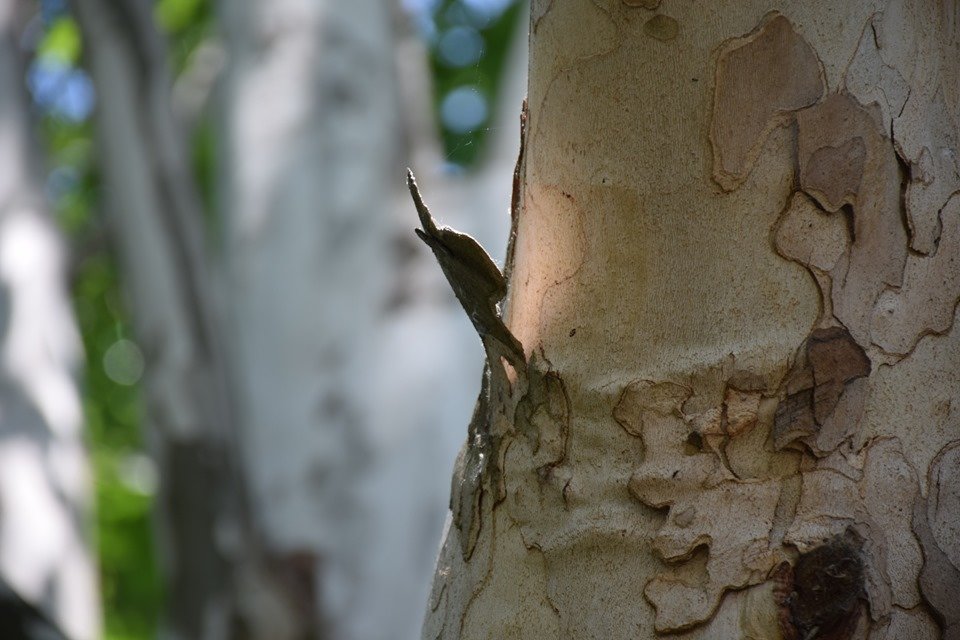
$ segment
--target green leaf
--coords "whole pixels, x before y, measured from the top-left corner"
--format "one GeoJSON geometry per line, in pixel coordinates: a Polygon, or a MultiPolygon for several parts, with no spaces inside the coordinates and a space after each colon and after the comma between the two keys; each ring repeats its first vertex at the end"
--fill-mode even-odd
{"type": "Polygon", "coordinates": [[[159,25],[168,32],[178,32],[192,23],[195,19],[202,4],[202,0],[160,0],[155,4],[154,17],[159,25]]]}
{"type": "Polygon", "coordinates": [[[46,31],[38,47],[38,55],[42,58],[53,59],[71,66],[78,62],[82,47],[81,35],[78,26],[72,18],[64,16],[56,19],[46,31]]]}

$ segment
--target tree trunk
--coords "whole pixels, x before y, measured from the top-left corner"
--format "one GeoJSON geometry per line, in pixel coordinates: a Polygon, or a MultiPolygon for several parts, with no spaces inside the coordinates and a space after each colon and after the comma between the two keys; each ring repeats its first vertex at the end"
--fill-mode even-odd
{"type": "Polygon", "coordinates": [[[1,627],[7,632],[14,600],[5,589],[7,585],[43,612],[72,639],[89,640],[100,637],[100,614],[96,564],[90,548],[91,480],[82,434],[82,409],[74,375],[81,356],[79,339],[65,286],[65,250],[48,214],[23,79],[25,74],[19,44],[23,16],[20,2],[0,0],[0,607],[1,627]]]}
{"type": "MultiPolygon", "coordinates": [[[[173,636],[208,639],[236,632],[239,637],[278,640],[311,637],[372,640],[416,637],[421,623],[419,608],[427,594],[447,486],[446,464],[457,444],[448,427],[470,410],[459,365],[477,357],[462,318],[452,315],[448,292],[419,286],[423,269],[409,265],[409,219],[395,215],[406,137],[397,79],[397,9],[391,0],[352,2],[223,2],[218,5],[227,60],[217,101],[220,218],[223,222],[223,288],[215,287],[195,189],[182,148],[183,131],[170,115],[170,91],[162,40],[150,24],[148,5],[137,1],[76,0],[101,109],[97,126],[113,228],[138,333],[147,357],[148,427],[161,461],[162,517],[171,599],[167,619],[173,636]],[[444,345],[443,354],[429,359],[420,351],[428,341],[444,345]],[[416,401],[433,389],[444,400],[433,404],[416,401]]],[[[423,51],[405,48],[406,63],[424,67],[423,51]]],[[[460,213],[490,216],[490,210],[474,203],[460,213]]],[[[482,193],[488,200],[505,193],[505,186],[482,193]]]]}
{"type": "Polygon", "coordinates": [[[187,157],[182,147],[184,137],[170,110],[170,85],[163,43],[153,24],[150,4],[135,0],[75,0],[77,16],[83,30],[89,68],[98,92],[96,130],[110,232],[118,254],[137,339],[146,356],[146,436],[159,467],[161,482],[158,509],[162,565],[166,571],[167,611],[164,622],[167,637],[211,640],[237,637],[242,605],[234,579],[244,564],[257,562],[244,514],[242,486],[239,479],[224,357],[220,341],[216,297],[204,251],[203,216],[187,157]]]}
{"type": "Polygon", "coordinates": [[[295,627],[324,637],[353,638],[352,626],[367,624],[371,616],[357,615],[370,596],[359,589],[363,560],[369,553],[371,531],[362,525],[359,484],[369,472],[370,439],[353,389],[372,353],[368,337],[388,280],[383,256],[386,198],[391,175],[395,175],[400,140],[392,63],[393,37],[388,3],[377,0],[349,2],[219,2],[228,61],[218,106],[223,114],[219,144],[222,151],[220,202],[224,219],[230,340],[247,477],[256,525],[263,536],[264,551],[281,574],[286,575],[298,606],[288,612],[295,627]]]}
{"type": "MultiPolygon", "coordinates": [[[[224,115],[220,137],[222,165],[220,200],[225,229],[230,337],[253,511],[269,559],[299,590],[298,625],[340,640],[391,640],[417,637],[438,539],[430,534],[442,520],[448,474],[440,471],[455,445],[444,431],[469,405],[469,399],[455,397],[459,366],[471,358],[471,337],[456,329],[461,321],[412,281],[420,271],[409,267],[409,219],[395,215],[407,141],[409,119],[398,86],[398,69],[426,71],[422,47],[398,46],[401,16],[392,0],[309,1],[225,0],[218,5],[228,58],[218,107],[224,115]],[[415,402],[434,384],[450,392],[440,404],[415,402]],[[433,338],[447,347],[439,358],[425,358],[417,347],[433,338]]],[[[416,107],[429,109],[431,104],[418,94],[416,107]]]]}
{"type": "Polygon", "coordinates": [[[423,638],[644,638],[666,633],[680,638],[959,638],[960,520],[960,331],[954,322],[960,291],[960,121],[960,14],[951,2],[726,2],[719,4],[633,0],[593,2],[534,1],[532,10],[528,130],[520,184],[505,322],[524,348],[525,362],[504,363],[502,343],[484,326],[490,370],[454,482],[453,515],[436,575],[423,638]]]}

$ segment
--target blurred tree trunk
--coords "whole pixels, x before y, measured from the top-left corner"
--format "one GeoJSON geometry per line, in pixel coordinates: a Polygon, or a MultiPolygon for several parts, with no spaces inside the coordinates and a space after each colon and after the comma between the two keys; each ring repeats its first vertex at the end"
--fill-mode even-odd
{"type": "MultiPolygon", "coordinates": [[[[398,203],[405,157],[415,155],[425,164],[440,164],[427,151],[436,133],[422,122],[432,108],[422,46],[404,32],[403,18],[393,0],[312,1],[224,0],[219,5],[228,59],[220,100],[225,125],[220,134],[222,167],[220,202],[225,223],[230,329],[241,428],[253,510],[268,556],[301,587],[304,606],[336,640],[400,640],[418,636],[449,489],[448,472],[462,432],[455,426],[469,411],[468,385],[479,369],[479,348],[443,285],[412,249],[410,206],[405,198],[398,203]]],[[[509,90],[511,116],[481,169],[458,184],[445,183],[451,217],[501,244],[506,236],[509,180],[490,181],[509,175],[517,145],[515,111],[521,100],[509,90]]],[[[522,86],[525,63],[506,76],[522,86]]]]}
{"type": "Polygon", "coordinates": [[[960,589],[960,411],[960,329],[955,322],[960,291],[960,121],[960,14],[951,2],[776,2],[559,2],[535,0],[532,10],[528,132],[505,321],[527,352],[526,366],[506,367],[496,357],[471,427],[473,439],[454,478],[453,517],[437,571],[423,638],[744,638],[759,639],[960,638],[956,595],[960,589]]]}
{"type": "MultiPolygon", "coordinates": [[[[397,230],[396,193],[402,179],[406,121],[397,82],[399,13],[390,0],[312,1],[224,0],[219,6],[228,60],[219,105],[224,116],[219,139],[222,162],[220,201],[226,234],[229,325],[246,470],[256,522],[270,560],[299,587],[303,628],[321,627],[329,638],[374,640],[415,637],[436,542],[429,526],[443,511],[434,486],[447,484],[434,473],[448,455],[438,443],[447,420],[423,412],[413,398],[396,390],[408,381],[424,393],[422,370],[411,357],[416,337],[398,318],[411,293],[397,275],[409,250],[397,230]],[[398,351],[393,340],[400,333],[408,338],[398,351]]],[[[424,65],[422,49],[415,51],[416,64],[424,65]]],[[[444,340],[450,329],[434,322],[444,340]]]]}
{"type": "MultiPolygon", "coordinates": [[[[463,390],[464,364],[479,358],[472,338],[430,272],[411,263],[409,203],[397,211],[409,121],[397,87],[398,27],[402,21],[393,2],[223,2],[219,9],[228,63],[214,107],[219,116],[220,217],[224,231],[223,262],[212,264],[180,127],[170,115],[170,89],[163,44],[151,23],[149,4],[135,1],[75,0],[99,103],[98,130],[108,206],[139,339],[147,356],[148,431],[161,465],[161,522],[171,598],[167,622],[174,637],[397,639],[417,636],[447,496],[447,471],[469,401],[463,390]],[[211,286],[222,267],[223,287],[211,286]],[[426,356],[431,343],[443,353],[426,356]],[[423,402],[433,392],[444,401],[423,402]]],[[[400,67],[425,65],[423,48],[405,46],[400,67]]],[[[460,216],[481,219],[492,212],[461,207],[460,216]]],[[[429,91],[424,91],[416,107],[429,109],[429,91]]],[[[506,182],[499,192],[506,220],[506,182]]]]}
{"type": "Polygon", "coordinates": [[[153,23],[150,3],[135,0],[76,0],[75,7],[84,35],[87,61],[98,92],[96,129],[106,209],[114,247],[118,252],[127,300],[131,307],[136,336],[147,360],[146,391],[146,436],[160,471],[159,522],[162,565],[166,573],[167,612],[164,631],[171,638],[210,639],[245,637],[236,630],[242,607],[234,580],[242,562],[256,562],[244,513],[242,492],[217,309],[217,298],[206,259],[202,211],[183,144],[185,139],[170,110],[170,83],[164,46],[153,23]]]}
{"type": "Polygon", "coordinates": [[[395,44],[391,3],[384,0],[317,1],[226,0],[218,4],[228,60],[218,107],[222,111],[220,201],[224,225],[230,347],[237,391],[239,428],[255,521],[272,564],[287,575],[300,606],[293,613],[301,630],[321,629],[329,638],[380,637],[364,631],[375,619],[362,573],[376,534],[369,525],[362,482],[372,472],[374,445],[358,392],[375,356],[374,329],[390,283],[386,259],[390,185],[398,181],[402,140],[393,55],[395,44]]]}
{"type": "Polygon", "coordinates": [[[4,582],[43,612],[74,640],[93,640],[100,636],[100,615],[96,566],[89,545],[91,494],[88,460],[82,438],[82,410],[74,375],[81,355],[79,341],[65,283],[65,250],[48,214],[25,88],[19,37],[21,30],[21,4],[12,0],[0,0],[0,589],[4,616],[10,615],[14,601],[3,588],[4,582]]]}

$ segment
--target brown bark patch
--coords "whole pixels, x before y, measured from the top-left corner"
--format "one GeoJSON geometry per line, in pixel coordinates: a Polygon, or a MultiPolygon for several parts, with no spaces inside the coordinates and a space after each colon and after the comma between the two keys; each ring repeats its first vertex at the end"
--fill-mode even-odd
{"type": "Polygon", "coordinates": [[[834,314],[860,344],[869,344],[871,316],[878,297],[886,288],[901,286],[908,247],[901,200],[903,176],[893,146],[882,125],[879,109],[875,105],[863,106],[847,93],[837,93],[797,114],[797,152],[801,188],[828,211],[835,211],[846,205],[852,205],[852,233],[847,258],[831,271],[832,287],[830,294],[834,314]]]}
{"type": "Polygon", "coordinates": [[[863,349],[855,342],[847,330],[840,326],[817,330],[812,333],[807,346],[807,358],[813,373],[814,385],[813,406],[815,419],[821,424],[834,410],[845,385],[857,378],[869,376],[871,369],[871,364],[863,349]]]}
{"type": "Polygon", "coordinates": [[[717,62],[711,136],[714,152],[713,175],[716,182],[727,191],[735,189],[747,176],[758,155],[763,141],[772,130],[789,122],[794,111],[816,103],[824,93],[825,86],[818,57],[812,48],[794,29],[790,22],[780,14],[773,14],[753,34],[732,40],[721,53],[717,62]]]}
{"type": "Polygon", "coordinates": [[[803,359],[791,374],[787,382],[787,395],[778,407],[775,415],[773,432],[775,447],[782,448],[795,439],[815,435],[836,410],[841,397],[849,384],[856,379],[869,376],[872,364],[863,349],[843,326],[815,330],[808,338],[803,359]]]}
{"type": "Polygon", "coordinates": [[[773,432],[774,444],[777,449],[782,449],[791,442],[817,433],[818,428],[813,414],[813,389],[809,387],[789,394],[779,405],[776,412],[773,432]]]}
{"type": "Polygon", "coordinates": [[[825,209],[831,212],[837,211],[845,204],[855,204],[863,176],[866,151],[862,138],[853,138],[835,146],[824,146],[814,150],[801,168],[801,183],[808,192],[816,192],[825,209]]]}
{"type": "Polygon", "coordinates": [[[643,29],[645,34],[658,40],[663,41],[669,41],[675,39],[679,32],[679,25],[676,20],[668,16],[659,13],[645,23],[643,29]]]}
{"type": "Polygon", "coordinates": [[[785,563],[780,565],[773,576],[776,582],[774,594],[779,611],[781,631],[785,640],[805,640],[812,637],[821,640],[846,640],[851,637],[856,627],[862,608],[861,600],[864,593],[864,565],[861,556],[862,540],[851,530],[844,535],[835,537],[824,544],[800,555],[792,567],[785,563]]]}

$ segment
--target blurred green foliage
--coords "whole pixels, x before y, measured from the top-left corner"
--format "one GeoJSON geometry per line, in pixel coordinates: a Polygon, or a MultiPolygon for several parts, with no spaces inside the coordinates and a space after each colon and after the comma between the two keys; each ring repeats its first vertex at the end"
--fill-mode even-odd
{"type": "MultiPolygon", "coordinates": [[[[107,245],[103,222],[97,211],[98,183],[93,156],[91,123],[73,123],[49,115],[42,119],[42,130],[52,171],[68,177],[55,181],[66,183],[54,190],[54,210],[61,227],[67,232],[75,257],[70,274],[73,300],[86,354],[83,382],[83,398],[89,447],[95,479],[96,529],[107,640],[131,640],[155,637],[161,600],[161,583],[155,559],[151,520],[152,496],[130,480],[129,463],[143,455],[142,412],[139,386],[119,384],[108,376],[102,362],[109,348],[120,339],[130,337],[129,323],[120,292],[118,267],[107,245]]],[[[68,23],[69,18],[60,18],[58,24],[68,23]]]]}
{"type": "Polygon", "coordinates": [[[106,375],[102,363],[107,349],[130,331],[117,293],[119,289],[116,265],[107,251],[87,258],[80,267],[74,293],[78,317],[81,323],[88,360],[86,375],[85,403],[89,437],[97,483],[97,532],[107,640],[122,640],[154,637],[161,601],[161,585],[155,558],[151,522],[152,494],[133,482],[127,470],[132,462],[142,456],[141,409],[138,387],[118,384],[106,375]]]}
{"type": "Polygon", "coordinates": [[[154,17],[159,26],[169,33],[177,33],[191,28],[205,21],[198,17],[209,10],[209,6],[205,0],[157,0],[154,10],[154,17]]]}
{"type": "MultiPolygon", "coordinates": [[[[119,270],[99,210],[99,183],[94,156],[92,122],[72,121],[55,112],[40,110],[40,125],[48,162],[47,190],[58,222],[67,235],[72,249],[71,291],[86,353],[83,394],[89,444],[96,484],[96,529],[105,615],[106,640],[135,640],[156,637],[163,596],[161,576],[156,561],[152,522],[153,490],[132,473],[145,458],[142,398],[139,384],[124,384],[111,378],[103,364],[109,349],[122,339],[132,339],[130,323],[121,291],[119,270]]],[[[431,48],[437,105],[452,88],[471,84],[493,105],[498,98],[498,82],[520,9],[516,2],[497,17],[475,27],[483,38],[484,48],[476,63],[459,68],[441,61],[433,41],[431,48]]],[[[209,40],[215,29],[212,0],[156,0],[154,17],[169,41],[170,63],[174,76],[184,71],[196,49],[209,40]]],[[[35,44],[35,59],[77,70],[81,62],[82,42],[80,31],[61,0],[41,0],[37,18],[42,21],[42,32],[35,44]]],[[[195,173],[206,207],[211,238],[218,237],[214,214],[216,128],[206,115],[195,126],[191,141],[195,173]]],[[[462,134],[441,128],[449,162],[466,167],[477,160],[488,127],[482,126],[462,134]]],[[[431,15],[439,32],[461,23],[465,18],[462,0],[442,0],[431,15]]]]}
{"type": "Polygon", "coordinates": [[[37,54],[40,58],[54,59],[68,65],[75,65],[79,60],[81,48],[81,36],[77,24],[71,17],[62,16],[57,18],[48,26],[38,47],[37,54]]]}
{"type": "MultiPolygon", "coordinates": [[[[474,64],[460,67],[448,63],[439,55],[438,46],[439,38],[433,38],[429,41],[431,54],[430,61],[434,82],[435,102],[438,106],[445,96],[457,87],[472,86],[485,98],[488,105],[496,105],[500,98],[500,80],[504,73],[506,62],[524,2],[513,0],[503,13],[489,20],[477,19],[467,3],[460,0],[442,0],[434,16],[437,33],[441,34],[451,28],[467,24],[476,29],[482,39],[483,47],[480,57],[474,64]]],[[[452,131],[441,122],[441,129],[447,162],[470,168],[481,156],[489,128],[486,122],[476,129],[463,133],[452,131]]],[[[521,108],[516,105],[518,115],[521,108]]],[[[503,127],[507,123],[497,123],[503,127]]]]}

